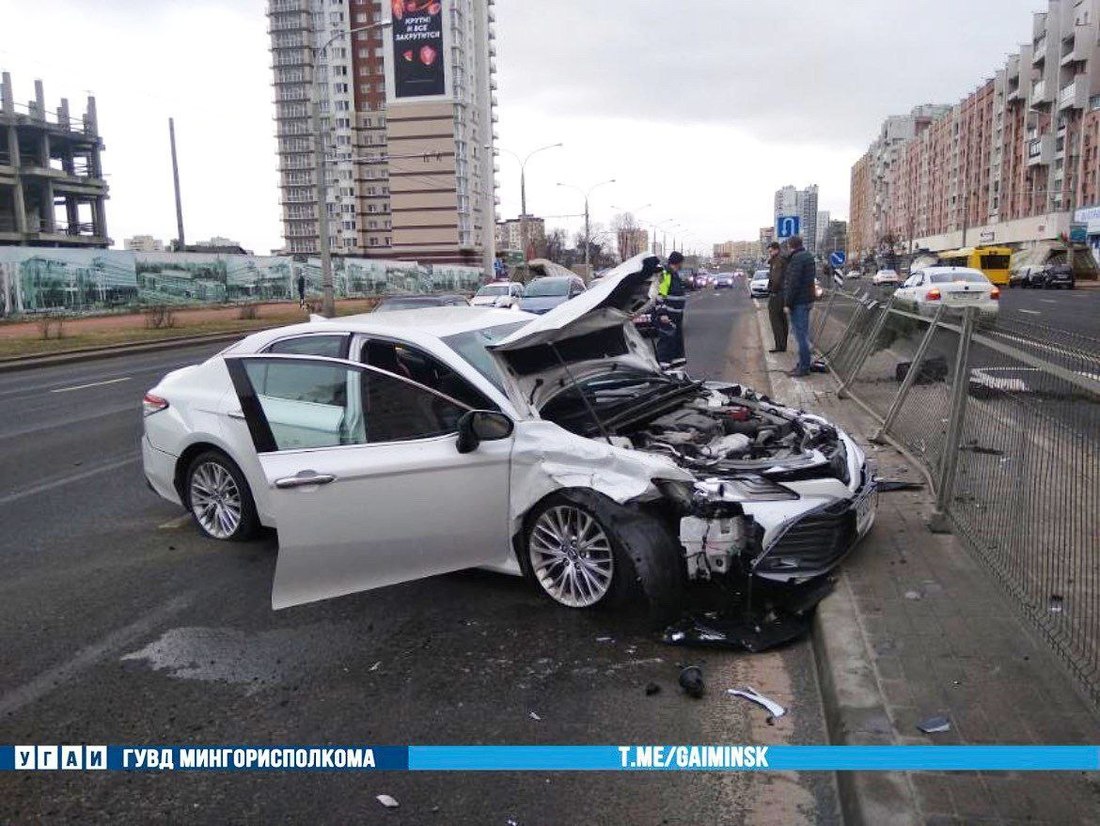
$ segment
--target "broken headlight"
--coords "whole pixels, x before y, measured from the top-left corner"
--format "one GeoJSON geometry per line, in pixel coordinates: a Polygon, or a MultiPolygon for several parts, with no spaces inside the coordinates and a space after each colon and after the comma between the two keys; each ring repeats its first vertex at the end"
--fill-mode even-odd
{"type": "Polygon", "coordinates": [[[769,501],[790,501],[799,499],[798,494],[768,479],[757,476],[748,476],[728,479],[708,479],[696,484],[696,489],[711,499],[739,502],[750,501],[762,502],[769,501]]]}

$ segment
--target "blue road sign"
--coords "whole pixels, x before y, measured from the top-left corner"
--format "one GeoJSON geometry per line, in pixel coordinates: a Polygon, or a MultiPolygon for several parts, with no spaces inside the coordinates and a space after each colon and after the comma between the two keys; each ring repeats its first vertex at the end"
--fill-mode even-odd
{"type": "Polygon", "coordinates": [[[846,262],[846,252],[838,250],[831,253],[830,258],[830,264],[835,268],[839,268],[844,266],[846,262]]]}
{"type": "Polygon", "coordinates": [[[787,239],[800,234],[800,216],[783,216],[781,215],[776,217],[776,236],[780,239],[787,239]]]}

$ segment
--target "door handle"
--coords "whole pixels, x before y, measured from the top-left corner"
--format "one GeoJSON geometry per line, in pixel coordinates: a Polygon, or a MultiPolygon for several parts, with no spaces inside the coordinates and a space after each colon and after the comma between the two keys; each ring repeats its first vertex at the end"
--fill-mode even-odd
{"type": "Polygon", "coordinates": [[[302,487],[325,485],[336,481],[336,476],[329,474],[318,474],[313,471],[301,471],[295,476],[282,478],[275,481],[276,488],[283,489],[288,489],[302,487]]]}

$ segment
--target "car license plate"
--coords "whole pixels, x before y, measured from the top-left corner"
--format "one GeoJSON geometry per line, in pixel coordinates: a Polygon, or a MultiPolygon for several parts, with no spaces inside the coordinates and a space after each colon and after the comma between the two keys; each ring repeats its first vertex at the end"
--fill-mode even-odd
{"type": "Polygon", "coordinates": [[[878,497],[878,488],[873,486],[862,494],[855,504],[857,535],[862,536],[870,529],[873,524],[877,509],[878,497]]]}

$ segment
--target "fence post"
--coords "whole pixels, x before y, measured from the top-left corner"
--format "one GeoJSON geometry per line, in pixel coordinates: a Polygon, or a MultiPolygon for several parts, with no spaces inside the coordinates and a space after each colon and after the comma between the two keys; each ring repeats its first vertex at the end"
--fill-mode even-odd
{"type": "Polygon", "coordinates": [[[837,392],[837,397],[841,399],[846,398],[846,391],[849,385],[855,380],[874,347],[876,341],[883,328],[892,308],[895,296],[891,295],[880,316],[876,319],[869,336],[859,349],[852,369],[848,378],[843,380],[837,392]]]}
{"type": "Polygon", "coordinates": [[[975,320],[976,307],[967,307],[965,311],[957,353],[946,442],[942,453],[935,508],[929,523],[930,530],[935,533],[947,533],[951,531],[948,516],[948,510],[953,497],[960,445],[969,390],[969,352],[975,320]]]}
{"type": "Polygon", "coordinates": [[[811,339],[815,342],[819,339],[823,332],[834,301],[839,288],[834,283],[834,288],[830,291],[829,298],[826,304],[824,311],[820,316],[815,330],[811,339]]]}
{"type": "Polygon", "coordinates": [[[941,303],[927,331],[920,344],[908,371],[887,415],[878,431],[869,440],[874,443],[882,443],[897,418],[912,387],[915,383],[923,364],[937,328],[945,311],[945,305],[941,303]]]}

